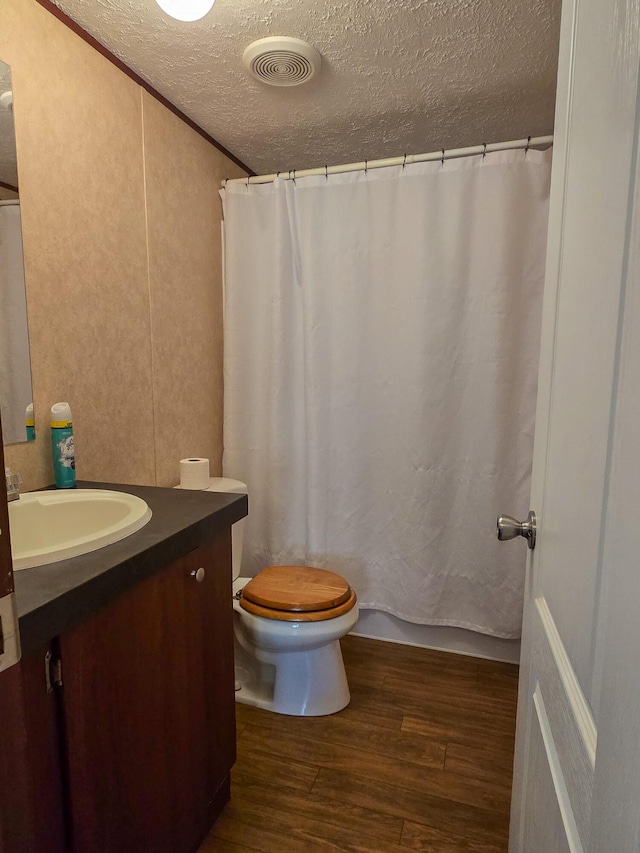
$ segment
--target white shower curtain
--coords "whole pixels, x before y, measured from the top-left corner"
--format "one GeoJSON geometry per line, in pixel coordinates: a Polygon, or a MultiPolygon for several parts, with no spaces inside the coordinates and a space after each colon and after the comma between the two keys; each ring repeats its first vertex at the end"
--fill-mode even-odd
{"type": "Polygon", "coordinates": [[[230,182],[223,192],[226,236],[224,474],[247,482],[251,499],[242,573],[252,575],[268,564],[305,564],[330,568],[344,575],[358,592],[360,607],[382,610],[415,623],[459,626],[505,638],[520,636],[525,557],[524,543],[498,544],[494,524],[500,511],[527,517],[532,450],[551,153],[519,150],[461,159],[254,185],[230,182]]]}

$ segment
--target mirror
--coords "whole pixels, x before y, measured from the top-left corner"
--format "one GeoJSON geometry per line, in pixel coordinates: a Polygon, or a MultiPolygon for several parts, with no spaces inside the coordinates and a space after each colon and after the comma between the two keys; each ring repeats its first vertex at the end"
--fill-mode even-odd
{"type": "Polygon", "coordinates": [[[0,405],[5,445],[34,439],[31,375],[22,243],[21,221],[15,136],[13,114],[13,99],[10,67],[0,60],[0,405]]]}

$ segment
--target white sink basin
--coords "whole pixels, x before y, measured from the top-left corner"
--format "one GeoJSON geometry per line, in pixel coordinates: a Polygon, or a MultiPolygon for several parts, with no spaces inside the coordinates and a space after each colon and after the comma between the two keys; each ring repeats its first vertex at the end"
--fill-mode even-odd
{"type": "Polygon", "coordinates": [[[128,493],[104,490],[73,489],[68,491],[48,491],[25,493],[17,500],[9,503],[9,518],[14,570],[29,568],[59,561],[93,551],[118,541],[141,529],[151,519],[152,513],[145,501],[128,493]]]}

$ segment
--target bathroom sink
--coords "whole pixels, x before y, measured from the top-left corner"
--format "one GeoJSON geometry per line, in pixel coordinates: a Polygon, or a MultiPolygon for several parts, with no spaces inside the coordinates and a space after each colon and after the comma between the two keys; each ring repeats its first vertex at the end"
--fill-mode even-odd
{"type": "Polygon", "coordinates": [[[142,528],[151,519],[152,513],[145,501],[128,493],[104,490],[74,489],[67,491],[43,491],[22,494],[18,500],[9,503],[9,516],[14,570],[29,568],[59,561],[93,551],[123,539],[142,528]]]}

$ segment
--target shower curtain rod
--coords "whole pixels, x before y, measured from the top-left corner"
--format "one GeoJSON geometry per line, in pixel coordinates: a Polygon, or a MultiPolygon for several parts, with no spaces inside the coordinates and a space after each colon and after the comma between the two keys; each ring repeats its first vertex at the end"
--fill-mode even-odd
{"type": "Polygon", "coordinates": [[[230,179],[222,181],[223,188],[228,183],[263,184],[273,182],[277,177],[287,180],[310,176],[335,174],[381,168],[391,166],[408,165],[413,163],[451,159],[504,150],[549,146],[553,143],[553,136],[550,135],[504,142],[483,144],[470,147],[437,151],[425,154],[407,155],[397,157],[333,166],[327,166],[302,170],[289,170],[267,175],[230,179]]]}

